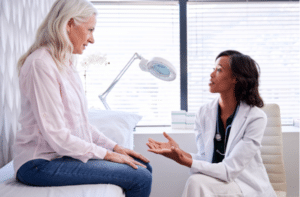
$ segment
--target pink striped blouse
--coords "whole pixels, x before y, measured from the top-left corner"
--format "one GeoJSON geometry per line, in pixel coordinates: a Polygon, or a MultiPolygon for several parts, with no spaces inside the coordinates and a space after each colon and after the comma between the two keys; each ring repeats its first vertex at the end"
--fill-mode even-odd
{"type": "Polygon", "coordinates": [[[59,71],[53,59],[45,47],[43,47],[32,53],[26,60],[21,70],[19,78],[21,97],[21,112],[19,120],[23,129],[17,132],[14,147],[14,165],[15,173],[26,162],[33,159],[41,159],[52,160],[64,156],[69,156],[86,163],[90,159],[104,159],[108,149],[112,151],[116,143],[105,136],[89,123],[87,103],[79,75],[75,70],[69,69],[64,75],[59,71]]]}

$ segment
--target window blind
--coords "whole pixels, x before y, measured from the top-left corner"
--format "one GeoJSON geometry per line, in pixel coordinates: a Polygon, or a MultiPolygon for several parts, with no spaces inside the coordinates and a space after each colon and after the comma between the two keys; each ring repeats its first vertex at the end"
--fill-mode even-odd
{"type": "Polygon", "coordinates": [[[283,125],[292,124],[293,119],[299,118],[299,81],[300,77],[299,54],[299,2],[277,2],[189,2],[187,6],[188,44],[188,107],[189,111],[196,111],[202,105],[210,101],[218,95],[209,93],[208,84],[216,56],[222,51],[230,49],[237,50],[252,57],[259,65],[261,70],[260,85],[260,93],[265,103],[276,103],[280,106],[283,125]]]}
{"type": "MultiPolygon", "coordinates": [[[[153,57],[161,57],[172,63],[179,73],[179,54],[179,9],[178,2],[165,1],[153,2],[93,2],[95,6],[98,10],[97,23],[94,34],[95,44],[89,45],[83,55],[78,57],[78,69],[82,78],[88,102],[89,108],[96,108],[105,109],[98,96],[104,92],[127,63],[134,54],[136,52],[145,58],[149,60],[153,57]],[[84,69],[81,65],[93,54],[100,56],[106,55],[106,61],[110,64],[91,64],[86,71],[86,77],[84,77],[84,69]]],[[[156,78],[149,73],[142,71],[139,67],[139,60],[135,60],[131,66],[112,90],[107,97],[107,102],[112,110],[125,111],[139,114],[144,116],[138,125],[170,125],[171,121],[171,110],[180,110],[180,74],[177,72],[177,78],[171,82],[167,82],[156,78]]]]}

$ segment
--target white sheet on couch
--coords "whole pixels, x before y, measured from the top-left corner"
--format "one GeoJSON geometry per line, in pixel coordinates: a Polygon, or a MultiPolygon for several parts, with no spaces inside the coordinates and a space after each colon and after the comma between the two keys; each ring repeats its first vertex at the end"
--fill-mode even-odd
{"type": "Polygon", "coordinates": [[[81,185],[71,186],[49,187],[38,187],[28,186],[21,183],[15,180],[12,175],[14,175],[12,161],[8,164],[0,169],[0,196],[3,197],[125,197],[125,195],[122,188],[118,186],[109,184],[99,184],[81,185]]]}

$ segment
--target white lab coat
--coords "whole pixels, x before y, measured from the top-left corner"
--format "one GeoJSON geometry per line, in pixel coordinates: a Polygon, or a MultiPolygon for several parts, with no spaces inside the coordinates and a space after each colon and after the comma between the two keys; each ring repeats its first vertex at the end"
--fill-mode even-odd
{"type": "Polygon", "coordinates": [[[212,163],[214,145],[214,138],[216,130],[216,119],[218,107],[218,98],[209,103],[201,107],[196,115],[195,126],[196,143],[198,150],[198,154],[191,154],[193,158],[193,162],[191,168],[191,173],[202,173],[227,182],[234,181],[238,184],[245,197],[276,197],[276,194],[270,182],[261,157],[260,147],[264,132],[267,122],[267,118],[264,112],[260,109],[256,107],[252,107],[242,102],[233,121],[229,137],[224,159],[221,163],[212,163]]]}

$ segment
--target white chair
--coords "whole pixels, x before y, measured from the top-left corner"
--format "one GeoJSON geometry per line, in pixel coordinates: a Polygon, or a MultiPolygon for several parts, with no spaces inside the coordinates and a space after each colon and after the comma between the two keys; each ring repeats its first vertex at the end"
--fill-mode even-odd
{"type": "Polygon", "coordinates": [[[286,178],[283,159],[283,150],[282,135],[281,124],[280,109],[277,104],[266,104],[262,109],[266,114],[268,119],[266,128],[262,142],[262,147],[261,151],[263,162],[265,166],[271,183],[278,197],[286,197],[287,193],[286,178]]]}

